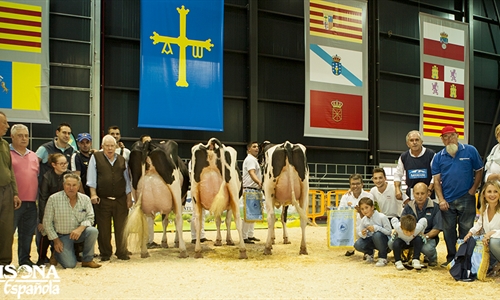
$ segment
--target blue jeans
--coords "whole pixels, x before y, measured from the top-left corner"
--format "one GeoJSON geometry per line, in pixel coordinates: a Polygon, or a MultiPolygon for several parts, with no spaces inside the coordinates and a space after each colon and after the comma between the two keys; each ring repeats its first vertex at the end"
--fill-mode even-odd
{"type": "Polygon", "coordinates": [[[394,252],[394,257],[396,262],[401,260],[401,254],[403,249],[408,249],[412,247],[413,247],[414,250],[413,255],[413,259],[419,259],[420,255],[423,245],[423,241],[421,237],[417,236],[412,241],[411,240],[409,245],[403,240],[399,238],[396,238],[392,244],[392,248],[394,252]]]}
{"type": "Polygon", "coordinates": [[[98,230],[94,227],[89,226],[85,229],[80,236],[78,240],[74,240],[70,239],[70,234],[59,234],[59,238],[63,244],[63,250],[61,253],[55,252],[55,256],[58,262],[65,268],[75,268],[77,261],[76,256],[74,250],[74,244],[84,242],[83,251],[83,255],[82,262],[89,262],[93,260],[94,256],[94,248],[97,238],[98,234],[98,230]]]}
{"type": "Polygon", "coordinates": [[[14,211],[14,231],[17,227],[18,233],[18,261],[20,266],[26,263],[30,260],[31,245],[33,240],[33,236],[35,232],[37,224],[37,211],[36,202],[23,201],[20,208],[14,211]]]}
{"type": "Polygon", "coordinates": [[[499,260],[500,262],[500,238],[490,238],[489,246],[490,252],[490,268],[492,268],[499,260]]]}
{"type": "Polygon", "coordinates": [[[385,259],[387,258],[388,246],[388,241],[389,237],[381,232],[375,232],[372,237],[367,237],[364,239],[360,238],[355,242],[354,247],[357,251],[370,255],[374,255],[374,249],[377,249],[379,252],[378,256],[385,259]]]}
{"type": "Polygon", "coordinates": [[[457,238],[463,239],[473,225],[476,215],[475,196],[466,193],[466,194],[449,203],[449,207],[447,211],[441,211],[443,220],[443,232],[447,250],[447,261],[449,262],[454,259],[456,252],[456,248],[457,238]],[[458,226],[458,237],[457,234],[457,224],[458,226]]]}
{"type": "Polygon", "coordinates": [[[427,241],[422,247],[422,253],[428,258],[429,262],[437,262],[437,258],[438,258],[436,247],[439,241],[439,239],[438,238],[434,239],[435,238],[429,238],[431,239],[427,239],[427,241]]]}

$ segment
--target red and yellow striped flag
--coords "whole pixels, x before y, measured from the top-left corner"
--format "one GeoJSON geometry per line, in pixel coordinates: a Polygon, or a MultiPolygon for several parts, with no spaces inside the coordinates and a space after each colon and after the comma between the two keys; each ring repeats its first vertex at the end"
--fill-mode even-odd
{"type": "Polygon", "coordinates": [[[464,139],[464,107],[442,105],[438,104],[428,103],[424,103],[423,110],[423,135],[426,136],[440,137],[442,128],[448,125],[455,127],[459,136],[459,139],[464,139]]]}
{"type": "Polygon", "coordinates": [[[362,9],[360,8],[319,0],[310,0],[310,35],[358,43],[362,43],[362,9]]]}
{"type": "Polygon", "coordinates": [[[42,35],[42,7],[38,6],[14,3],[10,2],[0,1],[0,49],[18,51],[41,53],[42,35]]]}

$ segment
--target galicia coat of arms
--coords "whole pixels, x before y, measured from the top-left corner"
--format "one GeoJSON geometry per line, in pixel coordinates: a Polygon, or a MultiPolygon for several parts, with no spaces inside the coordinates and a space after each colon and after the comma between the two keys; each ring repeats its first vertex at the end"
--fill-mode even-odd
{"type": "Polygon", "coordinates": [[[337,55],[336,55],[332,57],[332,73],[337,76],[341,75],[342,73],[342,65],[340,61],[341,61],[341,57],[340,57],[337,55]]]}

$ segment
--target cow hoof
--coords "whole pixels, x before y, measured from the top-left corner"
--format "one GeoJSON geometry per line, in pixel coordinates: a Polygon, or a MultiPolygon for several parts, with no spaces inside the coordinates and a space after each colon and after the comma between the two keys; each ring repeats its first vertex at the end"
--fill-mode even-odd
{"type": "Polygon", "coordinates": [[[275,242],[275,238],[272,238],[272,243],[274,246],[275,242]]]}
{"type": "Polygon", "coordinates": [[[308,248],[304,247],[301,246],[300,250],[299,255],[308,255],[307,249],[308,248]]]}
{"type": "Polygon", "coordinates": [[[232,240],[228,240],[227,239],[226,244],[230,246],[234,246],[235,244],[232,240]]]}
{"type": "Polygon", "coordinates": [[[203,258],[203,256],[201,252],[202,251],[195,251],[194,258],[203,258]]]}
{"type": "Polygon", "coordinates": [[[147,252],[143,253],[141,253],[141,258],[146,258],[150,257],[150,254],[147,252]]]}
{"type": "Polygon", "coordinates": [[[283,244],[291,244],[291,243],[288,239],[288,237],[286,237],[285,239],[284,237],[283,244]]]}
{"type": "Polygon", "coordinates": [[[168,243],[166,241],[162,241],[161,243],[161,247],[164,248],[169,248],[168,243]]]}
{"type": "Polygon", "coordinates": [[[222,240],[218,239],[217,239],[214,244],[214,246],[222,246],[222,240]]]}
{"type": "Polygon", "coordinates": [[[244,250],[240,250],[239,260],[240,259],[248,259],[246,251],[246,249],[244,250]]]}
{"type": "Polygon", "coordinates": [[[174,244],[174,248],[179,248],[179,242],[175,242],[174,244]]]}
{"type": "Polygon", "coordinates": [[[264,255],[272,255],[272,247],[265,247],[264,251],[264,255]]]}
{"type": "Polygon", "coordinates": [[[184,250],[180,252],[179,257],[180,258],[186,258],[188,257],[187,252],[188,251],[184,250]]]}

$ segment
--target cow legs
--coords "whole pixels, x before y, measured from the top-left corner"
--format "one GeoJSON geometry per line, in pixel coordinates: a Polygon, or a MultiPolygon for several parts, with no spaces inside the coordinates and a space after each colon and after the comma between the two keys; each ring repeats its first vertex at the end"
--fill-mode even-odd
{"type": "MultiPolygon", "coordinates": [[[[246,249],[242,235],[242,223],[239,210],[238,200],[236,199],[230,199],[231,203],[231,209],[234,214],[236,227],[239,235],[239,251],[240,249],[239,259],[247,259],[248,257],[246,251],[246,249]]],[[[234,194],[232,195],[236,194],[238,193],[232,193],[234,194]]],[[[228,231],[231,228],[229,227],[228,231]]]]}
{"type": "Polygon", "coordinates": [[[226,240],[226,244],[229,245],[234,246],[235,244],[232,239],[231,234],[231,226],[232,212],[231,210],[227,210],[226,214],[226,218],[225,220],[227,231],[226,240]]]}
{"type": "Polygon", "coordinates": [[[196,213],[198,217],[196,219],[195,224],[196,234],[195,253],[194,257],[197,258],[203,258],[203,256],[201,252],[201,245],[200,241],[201,227],[202,218],[200,217],[202,212],[201,203],[197,203],[195,207],[195,213],[196,213]]]}
{"type": "Polygon", "coordinates": [[[287,222],[287,216],[288,206],[283,206],[281,217],[281,221],[283,229],[283,244],[291,244],[291,243],[288,238],[286,222],[287,222]]]}
{"type": "MultiPolygon", "coordinates": [[[[300,250],[299,254],[302,255],[308,255],[306,244],[306,238],[305,230],[308,222],[308,218],[306,214],[300,214],[300,223],[301,227],[302,235],[300,250]]],[[[308,207],[308,193],[305,193],[305,195],[300,203],[301,207],[302,207],[302,211],[307,211],[308,207]]],[[[307,182],[307,186],[304,188],[303,186],[303,190],[307,190],[308,184],[307,182]]]]}
{"type": "MultiPolygon", "coordinates": [[[[161,247],[164,248],[168,248],[167,234],[168,220],[168,215],[162,214],[162,227],[163,233],[161,243],[161,247]]],[[[178,243],[177,246],[178,248],[178,243]]]]}
{"type": "Polygon", "coordinates": [[[272,255],[272,244],[274,244],[274,240],[275,238],[274,234],[275,216],[274,208],[273,206],[272,199],[268,199],[266,196],[266,200],[265,202],[267,214],[268,230],[268,234],[265,247],[264,250],[264,255],[272,255]]]}
{"type": "Polygon", "coordinates": [[[216,228],[217,232],[216,236],[216,240],[214,244],[214,246],[222,246],[222,242],[221,231],[220,229],[222,221],[221,220],[221,216],[219,215],[220,216],[216,216],[216,228]]]}

